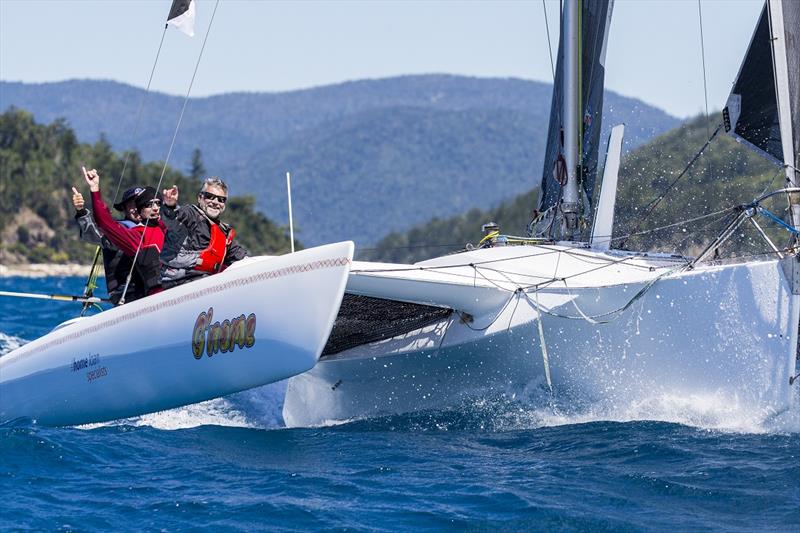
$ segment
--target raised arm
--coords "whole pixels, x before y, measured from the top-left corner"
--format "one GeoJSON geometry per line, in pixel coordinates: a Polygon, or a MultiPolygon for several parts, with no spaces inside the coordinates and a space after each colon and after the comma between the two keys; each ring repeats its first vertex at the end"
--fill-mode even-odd
{"type": "Polygon", "coordinates": [[[102,199],[100,190],[99,175],[94,169],[88,171],[82,167],[83,173],[91,192],[94,219],[100,231],[104,236],[124,253],[131,256],[135,255],[137,249],[141,241],[141,234],[132,228],[128,228],[113,219],[110,211],[102,199]]]}

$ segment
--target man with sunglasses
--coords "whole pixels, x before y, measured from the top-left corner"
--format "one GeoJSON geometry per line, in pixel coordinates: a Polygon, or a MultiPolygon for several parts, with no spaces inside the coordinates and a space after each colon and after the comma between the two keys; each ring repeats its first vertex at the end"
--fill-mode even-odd
{"type": "Polygon", "coordinates": [[[164,202],[163,216],[168,228],[167,239],[162,257],[162,283],[167,288],[222,271],[234,262],[246,258],[249,252],[235,240],[235,230],[229,225],[219,220],[226,207],[228,195],[228,186],[219,177],[210,177],[205,180],[197,198],[197,204],[177,206],[179,193],[177,186],[162,191],[164,202]]]}
{"type": "Polygon", "coordinates": [[[133,265],[130,285],[125,296],[125,301],[131,301],[162,291],[160,277],[160,254],[163,249],[166,227],[160,219],[160,201],[156,196],[156,189],[152,187],[143,187],[133,199],[141,221],[132,227],[113,219],[110,211],[102,199],[98,172],[93,169],[88,171],[82,167],[83,174],[91,192],[94,220],[100,232],[130,260],[129,265],[133,265]]]}

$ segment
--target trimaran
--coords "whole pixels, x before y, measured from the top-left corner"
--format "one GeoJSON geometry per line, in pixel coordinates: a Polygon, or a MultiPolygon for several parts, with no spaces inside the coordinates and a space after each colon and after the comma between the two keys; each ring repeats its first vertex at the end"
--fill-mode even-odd
{"type": "Polygon", "coordinates": [[[602,104],[605,48],[614,1],[563,1],[561,38],[539,207],[541,216],[530,240],[490,233],[494,245],[407,265],[354,262],[342,307],[322,358],[314,369],[289,380],[283,413],[288,426],[319,424],[358,417],[439,408],[472,398],[540,385],[559,405],[603,401],[626,406],[641,398],[668,395],[680,398],[703,397],[753,407],[766,417],[790,407],[797,370],[800,275],[796,244],[800,220],[798,157],[800,142],[800,1],[767,0],[725,110],[725,130],[783,167],[793,235],[791,245],[757,260],[725,264],[707,261],[741,224],[761,211],[761,202],[776,192],[733,210],[733,221],[697,258],[609,249],[623,126],[612,129],[599,199],[593,196],[602,104]],[[594,199],[596,207],[592,231],[582,231],[594,199]]]}
{"type": "Polygon", "coordinates": [[[613,127],[599,196],[594,193],[602,102],[604,54],[613,1],[565,0],[538,222],[528,239],[489,233],[484,247],[408,265],[352,261],[352,243],[340,243],[278,257],[249,259],[215,276],[65,325],[0,359],[0,418],[31,417],[48,424],[76,424],[124,417],[198,401],[289,377],[283,413],[288,426],[311,425],[350,418],[444,407],[477,395],[535,385],[563,402],[607,400],[624,403],[648,394],[710,395],[762,409],[766,416],[788,408],[794,397],[800,315],[800,267],[793,237],[790,245],[756,261],[724,263],[707,259],[747,220],[758,214],[762,200],[777,193],[789,198],[790,229],[795,236],[800,228],[798,154],[800,150],[800,3],[767,0],[725,111],[725,130],[778,163],[786,174],[786,187],[735,210],[737,216],[697,258],[610,249],[623,126],[613,127]],[[592,231],[583,230],[592,213],[592,231]]]}

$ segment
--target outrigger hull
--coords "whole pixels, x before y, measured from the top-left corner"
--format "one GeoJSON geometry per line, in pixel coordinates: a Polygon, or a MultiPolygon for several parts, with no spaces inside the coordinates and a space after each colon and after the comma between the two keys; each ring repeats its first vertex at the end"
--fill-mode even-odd
{"type": "Polygon", "coordinates": [[[207,400],[284,379],[312,368],[318,360],[340,306],[353,256],[353,242],[342,242],[276,257],[259,257],[243,260],[224,272],[85,318],[64,324],[52,332],[0,358],[0,420],[28,418],[45,425],[80,425],[134,416],[207,400]]]}
{"type": "Polygon", "coordinates": [[[420,295],[437,293],[421,290],[424,283],[433,283],[444,296],[441,303],[467,301],[469,293],[475,295],[474,312],[487,302],[484,314],[457,313],[412,332],[324,356],[313,370],[290,379],[283,414],[288,426],[314,425],[355,418],[446,407],[471,399],[528,392],[532,399],[564,406],[582,406],[600,403],[623,406],[664,397],[712,399],[768,416],[789,407],[793,399],[790,377],[797,371],[797,334],[800,306],[778,260],[702,267],[687,271],[682,259],[542,246],[534,252],[524,247],[485,250],[433,260],[399,272],[396,265],[356,264],[346,291],[380,297],[380,280],[387,277],[385,297],[394,297],[392,288],[399,283],[418,283],[420,295]],[[501,306],[482,296],[489,286],[504,296],[501,306]]]}

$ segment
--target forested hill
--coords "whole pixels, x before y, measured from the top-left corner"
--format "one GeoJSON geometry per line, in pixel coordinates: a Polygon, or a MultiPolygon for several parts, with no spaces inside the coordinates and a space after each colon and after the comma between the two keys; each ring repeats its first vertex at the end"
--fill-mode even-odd
{"type": "MultiPolygon", "coordinates": [[[[720,131],[702,156],[680,177],[687,165],[699,151],[721,117],[712,117],[709,129],[705,117],[697,117],[627,154],[620,171],[615,214],[614,236],[618,238],[634,231],[641,232],[650,231],[751,201],[767,188],[776,189],[782,186],[781,170],[720,131]],[[654,200],[663,194],[663,200],[646,216],[654,200]]],[[[538,191],[532,190],[489,210],[474,209],[454,217],[433,219],[406,232],[392,232],[374,247],[360,250],[359,259],[395,262],[415,262],[462,249],[467,242],[476,243],[480,240],[482,224],[491,220],[499,223],[502,231],[507,234],[524,235],[534,207],[538,191]]],[[[697,221],[681,224],[628,239],[615,241],[615,246],[635,250],[652,250],[692,254],[716,235],[727,220],[721,215],[697,221]]],[[[727,245],[739,253],[746,248],[761,250],[765,247],[748,225],[727,245]]],[[[781,215],[779,199],[772,211],[781,215]]],[[[782,233],[771,231],[777,240],[782,238],[782,233]]]]}
{"type": "MultiPolygon", "coordinates": [[[[444,75],[424,75],[358,81],[286,93],[240,93],[190,99],[170,164],[188,170],[193,149],[201,148],[208,171],[226,178],[236,191],[248,191],[257,197],[257,208],[275,220],[287,221],[285,171],[292,171],[295,222],[306,245],[353,238],[360,245],[374,242],[393,230],[404,230],[437,216],[448,217],[475,207],[489,208],[524,191],[540,180],[552,85],[515,79],[484,79],[444,75]]],[[[128,149],[143,91],[123,84],[96,81],[71,81],[45,84],[0,83],[0,111],[11,104],[30,111],[39,122],[50,122],[63,116],[81,141],[95,142],[103,132],[115,150],[128,149]]],[[[678,124],[675,118],[640,101],[606,92],[603,127],[622,122],[628,125],[626,147],[637,146],[678,124]]],[[[147,97],[135,145],[145,161],[165,158],[183,98],[154,93],[147,97]]]]}
{"type": "MultiPolygon", "coordinates": [[[[115,153],[107,142],[101,140],[93,144],[79,143],[75,134],[62,120],[47,125],[37,124],[28,112],[12,109],[0,115],[0,263],[7,265],[26,262],[91,262],[95,247],[78,241],[78,229],[71,200],[71,186],[76,186],[89,201],[89,193],[80,170],[80,166],[95,167],[100,171],[104,198],[110,206],[125,157],[115,153]]],[[[286,252],[289,248],[288,230],[275,224],[254,209],[256,200],[251,196],[232,197],[224,218],[237,228],[237,237],[254,254],[286,252]]],[[[144,163],[139,153],[131,153],[121,190],[139,184],[156,185],[163,165],[157,162],[144,163]]],[[[191,202],[200,187],[199,176],[203,175],[202,160],[199,156],[195,158],[194,176],[188,176],[173,169],[166,169],[164,184],[177,184],[183,192],[182,200],[191,202]]]]}

